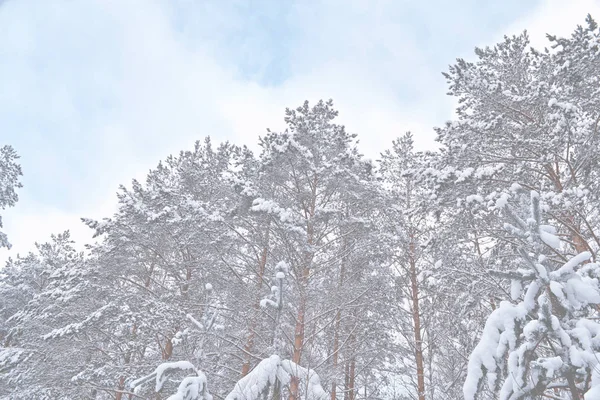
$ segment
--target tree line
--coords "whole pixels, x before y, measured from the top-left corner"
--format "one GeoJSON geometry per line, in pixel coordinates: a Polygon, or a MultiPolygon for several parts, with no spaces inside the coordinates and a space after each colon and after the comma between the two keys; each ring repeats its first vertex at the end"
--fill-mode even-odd
{"type": "MultiPolygon", "coordinates": [[[[600,30],[591,16],[566,39],[548,35],[549,49],[531,49],[527,33],[506,38],[495,46],[475,49],[475,61],[458,60],[445,74],[451,96],[457,98],[456,119],[436,129],[439,151],[415,152],[412,133],[402,135],[374,162],[362,158],[356,137],[335,121],[338,115],[331,100],[285,110],[286,131],[268,132],[259,139],[259,153],[231,143],[213,144],[208,137],[192,148],[164,159],[144,179],[119,188],[116,213],[101,220],[81,219],[100,240],[78,252],[68,232],[58,233],[28,254],[9,259],[0,274],[0,399],[290,399],[413,399],[417,400],[490,399],[596,399],[600,394],[600,324],[600,266],[597,262],[600,238],[600,30]]],[[[16,152],[7,145],[0,149],[0,209],[16,205],[21,172],[16,152]]],[[[0,246],[10,247],[7,236],[0,231],[0,246]]]]}

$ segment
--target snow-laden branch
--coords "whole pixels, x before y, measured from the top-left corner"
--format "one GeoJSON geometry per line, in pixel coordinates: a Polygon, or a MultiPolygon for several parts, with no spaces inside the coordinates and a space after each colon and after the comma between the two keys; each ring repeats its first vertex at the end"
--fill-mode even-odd
{"type": "Polygon", "coordinates": [[[205,375],[201,371],[197,370],[193,364],[187,361],[179,361],[175,362],[169,362],[160,364],[153,373],[150,374],[131,382],[130,386],[135,392],[143,384],[155,379],[155,393],[160,392],[169,375],[179,371],[192,371],[197,376],[190,376],[183,379],[180,384],[176,393],[168,398],[168,400],[212,400],[212,397],[208,391],[207,386],[207,380],[205,375]]]}
{"type": "Polygon", "coordinates": [[[553,227],[542,225],[539,198],[535,192],[531,194],[531,216],[525,224],[518,220],[515,212],[507,212],[518,227],[511,226],[510,232],[521,238],[526,245],[517,250],[522,262],[533,274],[511,274],[512,284],[511,295],[516,304],[505,301],[488,317],[481,339],[470,356],[466,380],[463,389],[465,400],[474,400],[484,389],[485,377],[490,390],[495,392],[499,400],[516,400],[541,397],[579,399],[591,400],[600,398],[600,376],[595,372],[600,366],[600,325],[597,321],[597,310],[600,303],[600,264],[589,262],[593,254],[584,251],[557,268],[541,253],[546,244],[559,251],[561,244],[553,227]],[[523,295],[521,288],[527,286],[523,295]]]}
{"type": "Polygon", "coordinates": [[[233,390],[224,400],[258,400],[272,391],[290,384],[292,378],[296,378],[305,383],[306,391],[305,400],[322,400],[328,397],[320,383],[320,379],[314,371],[300,366],[288,360],[283,360],[277,355],[273,355],[268,358],[263,360],[247,375],[238,382],[233,390]]]}

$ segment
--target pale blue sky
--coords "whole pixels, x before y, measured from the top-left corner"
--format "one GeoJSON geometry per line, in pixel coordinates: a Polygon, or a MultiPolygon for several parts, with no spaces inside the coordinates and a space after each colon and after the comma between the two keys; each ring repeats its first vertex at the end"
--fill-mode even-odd
{"type": "Polygon", "coordinates": [[[359,134],[365,155],[375,158],[397,135],[412,129],[421,148],[433,146],[433,127],[452,117],[452,101],[445,96],[446,86],[440,73],[457,57],[471,57],[473,46],[492,45],[504,35],[528,28],[536,44],[542,43],[545,32],[566,34],[590,12],[600,17],[595,1],[521,0],[491,1],[462,0],[448,1],[308,0],[300,1],[106,0],[50,1],[6,0],[0,6],[0,145],[11,144],[21,156],[24,184],[17,207],[4,211],[5,231],[14,245],[13,251],[0,250],[0,260],[31,248],[33,240],[43,240],[51,233],[70,228],[81,240],[87,240],[85,229],[77,222],[79,216],[106,217],[114,205],[117,185],[139,177],[170,153],[190,148],[195,140],[207,136],[252,145],[265,128],[282,128],[284,107],[298,105],[303,99],[333,98],[348,129],[359,134]]]}

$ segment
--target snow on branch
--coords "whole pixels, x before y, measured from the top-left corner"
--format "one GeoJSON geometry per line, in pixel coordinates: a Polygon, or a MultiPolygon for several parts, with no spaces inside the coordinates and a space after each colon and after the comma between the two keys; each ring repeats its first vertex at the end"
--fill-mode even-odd
{"type": "Polygon", "coordinates": [[[198,376],[184,378],[181,382],[176,393],[167,398],[167,400],[212,400],[212,396],[208,393],[207,386],[207,381],[206,377],[202,372],[198,372],[198,376]]]}
{"type": "Polygon", "coordinates": [[[61,328],[55,329],[48,333],[43,336],[43,340],[53,339],[67,335],[77,333],[83,329],[87,326],[99,320],[107,309],[112,308],[114,304],[107,304],[97,310],[82,321],[80,322],[70,324],[61,328]]]}
{"type": "Polygon", "coordinates": [[[504,208],[516,226],[511,225],[508,231],[523,240],[517,254],[521,261],[532,273],[517,272],[506,275],[512,280],[511,296],[514,304],[505,300],[488,318],[479,342],[469,358],[467,375],[463,388],[464,400],[475,400],[485,389],[485,378],[489,389],[494,392],[499,400],[516,400],[539,397],[581,399],[582,394],[586,400],[598,399],[600,376],[595,372],[600,366],[600,325],[597,321],[600,302],[600,264],[588,262],[593,255],[587,251],[572,257],[559,268],[542,253],[547,245],[558,251],[561,244],[553,227],[541,224],[541,210],[538,193],[532,192],[531,199],[530,217],[525,222],[508,206],[504,208]],[[521,294],[520,287],[526,287],[525,295],[521,294]]]}
{"type": "Polygon", "coordinates": [[[201,371],[197,370],[193,364],[187,361],[179,361],[175,362],[169,362],[160,364],[154,372],[131,382],[129,386],[135,391],[143,384],[152,380],[155,380],[155,393],[160,392],[169,375],[179,371],[192,371],[197,376],[190,376],[183,379],[180,384],[176,393],[168,398],[168,400],[212,400],[212,397],[208,391],[207,386],[207,380],[205,375],[201,371]]]}
{"type": "Polygon", "coordinates": [[[321,385],[319,377],[314,371],[300,366],[288,360],[283,360],[277,355],[273,355],[268,358],[263,360],[247,375],[238,382],[233,390],[224,400],[258,400],[268,395],[270,391],[279,390],[283,387],[289,385],[293,376],[306,383],[306,400],[322,400],[328,397],[321,385]]]}

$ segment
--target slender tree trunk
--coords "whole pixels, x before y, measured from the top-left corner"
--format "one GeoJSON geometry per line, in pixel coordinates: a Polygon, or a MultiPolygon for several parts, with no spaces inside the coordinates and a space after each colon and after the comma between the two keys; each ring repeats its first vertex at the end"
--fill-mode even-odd
{"type": "Polygon", "coordinates": [[[115,397],[115,400],[122,400],[123,395],[123,391],[125,382],[125,378],[126,377],[122,376],[119,378],[118,385],[118,390],[115,397]]]}
{"type": "MultiPolygon", "coordinates": [[[[295,328],[292,361],[297,364],[300,364],[304,342],[306,310],[306,298],[305,293],[302,293],[300,297],[300,302],[297,317],[295,328]]],[[[298,393],[299,395],[299,381],[297,377],[292,377],[290,384],[290,393],[289,400],[299,400],[298,393]]],[[[309,269],[305,269],[303,272],[303,281],[304,277],[308,278],[309,269]]]]}
{"type": "Polygon", "coordinates": [[[242,377],[249,373],[251,365],[251,359],[250,355],[254,347],[254,342],[260,314],[260,308],[261,290],[265,273],[268,253],[269,246],[270,226],[270,221],[267,225],[265,236],[265,243],[261,253],[260,259],[258,261],[258,266],[255,301],[253,307],[254,311],[254,315],[251,317],[248,328],[248,334],[246,342],[244,346],[244,355],[245,359],[241,373],[242,377]]]}
{"type": "Polygon", "coordinates": [[[331,400],[336,400],[337,381],[339,353],[339,332],[341,321],[341,311],[339,308],[336,314],[336,320],[334,330],[333,359],[333,367],[332,369],[334,376],[333,376],[331,392],[331,400]]]}
{"type": "MultiPolygon", "coordinates": [[[[161,355],[163,360],[169,360],[172,355],[174,347],[172,341],[174,334],[168,334],[166,340],[165,339],[165,344],[161,349],[161,355]]],[[[174,332],[176,333],[179,329],[179,327],[175,327],[174,332]]]]}
{"type": "Polygon", "coordinates": [[[169,338],[167,338],[165,345],[163,348],[162,353],[162,359],[164,360],[168,360],[171,356],[173,351],[173,347],[172,340],[169,338]]]}
{"type": "Polygon", "coordinates": [[[155,263],[153,260],[149,268],[148,273],[145,280],[144,285],[147,290],[150,286],[152,277],[155,267],[155,263]]]}
{"type": "Polygon", "coordinates": [[[421,331],[421,325],[419,303],[419,296],[418,275],[416,266],[415,245],[412,232],[411,234],[411,241],[409,245],[409,259],[412,305],[412,314],[414,329],[415,351],[415,358],[417,373],[417,382],[418,400],[425,400],[424,362],[423,347],[421,331]]]}
{"type": "MultiPolygon", "coordinates": [[[[152,281],[152,277],[155,267],[155,263],[156,262],[152,261],[148,270],[148,272],[144,280],[144,286],[147,290],[150,286],[152,281]]],[[[124,390],[125,377],[121,376],[119,379],[118,388],[119,392],[116,393],[115,400],[121,400],[123,396],[122,390],[124,390]]],[[[124,358],[124,362],[126,365],[132,363],[134,358],[135,353],[129,351],[124,358]]],[[[135,340],[137,332],[137,324],[134,324],[131,331],[132,339],[135,340]]],[[[129,393],[128,397],[130,400],[133,396],[129,393]]]]}
{"type": "MultiPolygon", "coordinates": [[[[300,364],[304,343],[307,300],[306,291],[309,279],[313,256],[312,249],[304,252],[302,270],[299,282],[300,291],[298,312],[296,322],[294,336],[294,346],[292,360],[295,364],[300,364]]],[[[310,203],[304,209],[304,216],[306,221],[307,237],[307,245],[311,248],[314,244],[314,222],[316,206],[316,197],[317,191],[318,177],[315,175],[312,180],[312,194],[310,203]]],[[[299,400],[299,381],[297,377],[293,377],[290,384],[290,391],[289,400],[299,400]]]]}
{"type": "MultiPolygon", "coordinates": [[[[131,364],[134,361],[135,355],[131,349],[124,355],[124,364],[127,365],[131,364]]],[[[124,384],[125,380],[125,376],[121,376],[119,380],[118,390],[121,391],[125,388],[124,384]]],[[[137,332],[137,324],[134,324],[131,332],[132,340],[135,340],[137,332]]],[[[123,394],[122,392],[117,392],[116,399],[119,400],[122,398],[123,394]]],[[[131,393],[127,398],[131,399],[131,393]]]]}
{"type": "Polygon", "coordinates": [[[274,385],[273,390],[272,400],[280,400],[282,399],[281,386],[281,382],[278,380],[277,379],[274,385]]]}
{"type": "MultiPolygon", "coordinates": [[[[590,247],[581,234],[581,229],[574,215],[568,212],[563,218],[565,219],[570,234],[571,240],[577,253],[589,250],[591,251],[590,247]]],[[[564,188],[560,176],[560,172],[558,168],[558,163],[554,169],[551,164],[546,164],[545,167],[546,171],[555,187],[558,193],[562,193],[564,188]]]]}
{"type": "Polygon", "coordinates": [[[344,400],[348,400],[349,392],[350,379],[349,378],[349,362],[346,362],[344,368],[344,400]]]}
{"type": "MultiPolygon", "coordinates": [[[[581,234],[581,230],[576,221],[575,216],[571,213],[567,211],[567,215],[563,217],[566,221],[567,227],[569,231],[572,242],[576,252],[580,253],[589,249],[589,246],[581,234]]],[[[556,189],[560,194],[564,188],[560,179],[560,173],[557,163],[555,171],[549,163],[545,167],[548,174],[556,189]]],[[[572,374],[568,374],[566,378],[571,394],[572,400],[580,400],[579,392],[572,374]]],[[[562,307],[558,304],[558,300],[554,296],[550,296],[551,301],[553,301],[553,308],[563,313],[562,307]]]]}
{"type": "MultiPolygon", "coordinates": [[[[333,364],[332,367],[333,375],[331,393],[331,400],[336,400],[337,394],[337,387],[339,356],[340,349],[339,346],[339,339],[341,323],[341,310],[339,307],[335,317],[334,334],[333,355],[332,360],[333,364]]],[[[347,243],[345,237],[342,246],[342,253],[343,255],[340,268],[340,277],[338,287],[341,289],[345,282],[346,261],[345,258],[347,243]]]]}
{"type": "Polygon", "coordinates": [[[356,361],[355,357],[353,357],[350,362],[349,373],[348,395],[348,400],[354,400],[356,395],[355,388],[355,373],[356,361]]]}
{"type": "MultiPolygon", "coordinates": [[[[294,342],[292,360],[295,363],[299,365],[301,360],[304,345],[307,299],[306,290],[308,283],[310,272],[310,259],[303,268],[300,283],[300,288],[299,305],[294,334],[294,342]]],[[[299,379],[296,377],[292,377],[290,384],[290,393],[289,400],[299,400],[298,393],[299,395],[299,379]]],[[[308,244],[312,244],[311,239],[308,244]]]]}
{"type": "MultiPolygon", "coordinates": [[[[481,247],[479,241],[478,235],[476,232],[476,236],[474,240],[475,249],[477,252],[480,261],[483,269],[483,255],[481,249],[481,247]]],[[[489,297],[489,301],[490,305],[492,311],[496,309],[496,303],[494,298],[491,294],[489,297]]]]}
{"type": "Polygon", "coordinates": [[[565,219],[569,225],[569,230],[572,241],[576,252],[579,253],[586,251],[591,250],[588,243],[584,240],[581,234],[581,226],[577,222],[576,218],[572,214],[568,214],[565,219]]]}
{"type": "Polygon", "coordinates": [[[568,372],[566,376],[569,387],[569,389],[571,393],[571,400],[579,400],[581,399],[579,390],[577,387],[574,376],[571,372],[568,372]]]}

